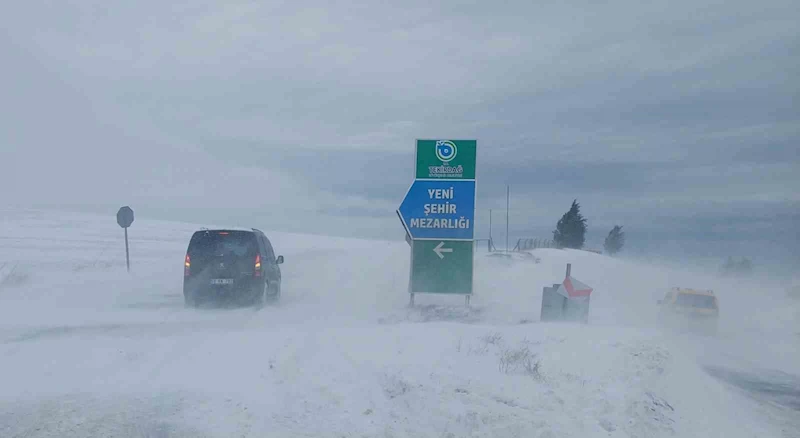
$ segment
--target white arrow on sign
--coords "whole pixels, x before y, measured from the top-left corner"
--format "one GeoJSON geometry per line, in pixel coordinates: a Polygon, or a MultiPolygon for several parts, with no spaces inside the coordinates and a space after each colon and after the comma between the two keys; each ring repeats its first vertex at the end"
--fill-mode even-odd
{"type": "Polygon", "coordinates": [[[450,248],[443,248],[443,247],[445,243],[444,242],[440,242],[433,250],[438,256],[440,259],[444,259],[444,257],[443,253],[452,253],[454,249],[450,248]]]}

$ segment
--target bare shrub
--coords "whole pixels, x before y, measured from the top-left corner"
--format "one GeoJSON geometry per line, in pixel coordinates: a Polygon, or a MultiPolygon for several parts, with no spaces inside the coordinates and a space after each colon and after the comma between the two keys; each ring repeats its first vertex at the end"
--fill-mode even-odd
{"type": "Polygon", "coordinates": [[[488,353],[488,344],[484,344],[476,347],[470,346],[468,349],[468,355],[477,355],[482,356],[488,353]]]}
{"type": "Polygon", "coordinates": [[[519,348],[505,348],[501,349],[498,355],[499,359],[499,370],[504,373],[508,374],[516,371],[528,357],[532,354],[528,347],[524,346],[519,348]]]}
{"type": "Polygon", "coordinates": [[[481,336],[478,340],[479,342],[477,347],[470,346],[468,350],[468,354],[483,355],[487,354],[491,346],[495,346],[497,347],[501,346],[503,342],[503,338],[502,334],[496,332],[481,336]]]}
{"type": "Polygon", "coordinates": [[[3,264],[0,268],[4,268],[5,272],[0,271],[0,288],[6,287],[10,287],[19,286],[29,282],[30,276],[28,273],[22,272],[18,269],[17,263],[10,267],[10,269],[5,269],[7,266],[7,264],[3,264]]]}
{"type": "Polygon", "coordinates": [[[481,337],[481,340],[484,344],[489,345],[494,345],[496,346],[501,344],[503,340],[503,338],[502,334],[498,333],[494,332],[496,333],[491,333],[481,337]]]}
{"type": "Polygon", "coordinates": [[[542,375],[540,371],[541,365],[541,360],[536,358],[538,357],[534,354],[523,359],[523,368],[525,373],[530,376],[537,380],[542,380],[542,375]]]}
{"type": "Polygon", "coordinates": [[[537,346],[542,344],[542,342],[537,340],[535,341],[528,340],[526,336],[520,343],[523,345],[528,346],[537,346]]]}
{"type": "Polygon", "coordinates": [[[389,399],[394,399],[407,393],[413,389],[413,385],[404,379],[399,375],[389,374],[385,374],[384,377],[383,387],[384,393],[389,399]]]}
{"type": "Polygon", "coordinates": [[[508,374],[516,372],[521,369],[523,373],[537,379],[541,379],[541,360],[539,360],[537,355],[531,352],[528,346],[524,345],[517,348],[502,348],[498,354],[498,367],[501,373],[508,374]]]}

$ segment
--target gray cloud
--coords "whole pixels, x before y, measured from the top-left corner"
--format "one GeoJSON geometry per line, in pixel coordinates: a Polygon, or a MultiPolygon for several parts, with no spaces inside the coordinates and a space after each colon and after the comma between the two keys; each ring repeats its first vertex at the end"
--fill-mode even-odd
{"type": "MultiPolygon", "coordinates": [[[[411,180],[414,139],[447,136],[479,139],[479,219],[486,222],[487,210],[504,208],[505,184],[512,185],[515,234],[545,233],[572,198],[579,198],[599,229],[619,221],[644,241],[742,239],[742,230],[771,223],[753,211],[774,212],[776,222],[796,218],[800,135],[799,11],[791,0],[674,2],[664,4],[571,2],[548,5],[520,1],[502,4],[410,1],[398,8],[386,3],[323,2],[303,8],[292,2],[150,2],[26,2],[15,5],[5,17],[1,45],[5,61],[0,80],[12,85],[1,103],[0,183],[16,189],[2,194],[5,203],[105,208],[123,199],[132,200],[160,215],[188,220],[199,215],[242,221],[258,217],[276,228],[380,237],[402,237],[393,211],[411,180]],[[252,194],[259,193],[259,207],[253,207],[252,194]]],[[[798,242],[792,235],[782,239],[785,249],[798,242]]]]}

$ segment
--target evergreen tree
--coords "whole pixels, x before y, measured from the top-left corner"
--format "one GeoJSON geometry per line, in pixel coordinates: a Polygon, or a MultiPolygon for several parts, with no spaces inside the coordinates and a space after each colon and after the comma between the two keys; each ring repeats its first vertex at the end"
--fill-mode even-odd
{"type": "Polygon", "coordinates": [[[729,256],[724,264],[721,269],[723,275],[728,276],[746,276],[752,274],[753,270],[753,265],[752,261],[748,258],[743,257],[738,261],[733,258],[734,257],[729,256]]]}
{"type": "Polygon", "coordinates": [[[748,258],[744,258],[744,256],[739,264],[739,267],[738,272],[741,274],[748,275],[752,274],[753,270],[753,266],[752,261],[748,258]]]}
{"type": "Polygon", "coordinates": [[[622,226],[615,225],[609,233],[605,240],[604,245],[604,251],[609,254],[613,255],[619,252],[623,247],[625,243],[625,234],[622,230],[622,226]]]}
{"type": "Polygon", "coordinates": [[[580,214],[580,206],[575,199],[569,211],[563,215],[557,224],[556,230],[553,231],[554,241],[555,245],[559,248],[565,248],[580,249],[584,246],[586,229],[586,219],[580,214]]]}
{"type": "Polygon", "coordinates": [[[732,256],[728,256],[727,260],[726,261],[723,265],[721,270],[722,270],[723,275],[728,275],[732,273],[736,270],[737,264],[734,260],[732,256]]]}

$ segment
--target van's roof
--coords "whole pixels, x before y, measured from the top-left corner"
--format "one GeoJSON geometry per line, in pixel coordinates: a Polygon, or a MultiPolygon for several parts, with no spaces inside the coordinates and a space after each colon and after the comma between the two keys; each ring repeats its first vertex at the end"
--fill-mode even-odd
{"type": "Polygon", "coordinates": [[[230,231],[253,232],[260,232],[260,230],[254,228],[234,227],[220,227],[216,228],[202,228],[194,232],[196,233],[209,231],[208,232],[230,231]]]}

